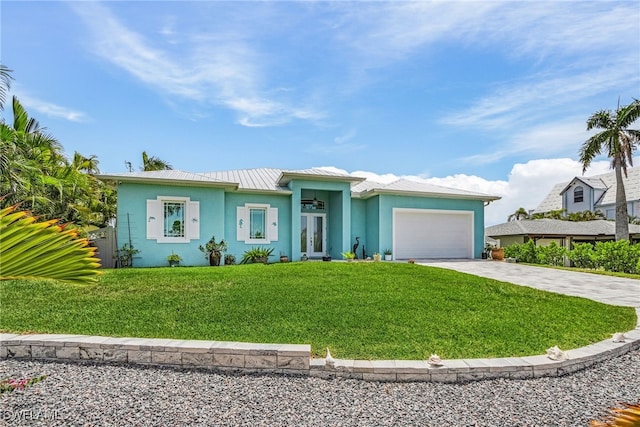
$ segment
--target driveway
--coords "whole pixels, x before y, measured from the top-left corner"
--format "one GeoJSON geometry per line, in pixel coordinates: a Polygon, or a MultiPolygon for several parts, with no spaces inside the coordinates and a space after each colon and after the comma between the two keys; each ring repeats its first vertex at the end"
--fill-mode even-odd
{"type": "Polygon", "coordinates": [[[511,263],[497,261],[477,260],[429,260],[420,262],[420,264],[449,269],[502,281],[567,295],[583,297],[607,304],[640,308],[640,280],[612,277],[608,276],[511,263]]]}

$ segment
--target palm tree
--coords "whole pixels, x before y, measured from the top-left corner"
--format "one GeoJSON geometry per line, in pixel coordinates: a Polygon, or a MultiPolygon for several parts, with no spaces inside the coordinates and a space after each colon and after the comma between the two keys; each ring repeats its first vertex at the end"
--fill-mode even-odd
{"type": "Polygon", "coordinates": [[[609,110],[601,110],[593,114],[587,121],[587,130],[602,129],[602,131],[589,138],[582,146],[580,152],[580,161],[583,166],[583,174],[591,163],[593,159],[604,151],[611,160],[611,166],[615,170],[616,182],[616,240],[629,240],[628,214],[626,196],[622,175],[627,176],[627,166],[633,166],[633,154],[640,142],[640,130],[628,129],[640,116],[640,101],[636,99],[627,106],[618,107],[614,114],[609,110]]]}
{"type": "Polygon", "coordinates": [[[141,169],[144,171],[172,170],[172,166],[167,162],[155,156],[148,157],[146,151],[142,151],[142,158],[143,164],[141,169]]]}
{"type": "Polygon", "coordinates": [[[507,222],[515,221],[530,219],[530,217],[529,213],[525,208],[521,207],[520,208],[516,210],[513,214],[509,215],[507,222]]]}
{"type": "Polygon", "coordinates": [[[6,95],[9,89],[10,89],[10,85],[12,78],[11,74],[10,74],[12,70],[8,69],[4,64],[0,64],[0,110],[4,109],[4,103],[6,99],[6,95]]]}

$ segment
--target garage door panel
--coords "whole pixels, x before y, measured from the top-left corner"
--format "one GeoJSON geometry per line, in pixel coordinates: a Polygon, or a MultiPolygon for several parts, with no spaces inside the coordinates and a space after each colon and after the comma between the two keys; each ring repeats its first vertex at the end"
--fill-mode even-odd
{"type": "Polygon", "coordinates": [[[472,258],[473,221],[471,212],[435,212],[430,210],[418,211],[400,211],[396,213],[394,222],[395,244],[396,259],[416,258],[472,258]]]}

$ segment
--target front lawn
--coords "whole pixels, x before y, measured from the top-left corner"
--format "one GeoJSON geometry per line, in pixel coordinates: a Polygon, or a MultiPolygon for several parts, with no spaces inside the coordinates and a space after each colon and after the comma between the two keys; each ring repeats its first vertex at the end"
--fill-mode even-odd
{"type": "Polygon", "coordinates": [[[337,358],[424,359],[434,352],[445,358],[501,357],[540,354],[555,344],[564,349],[575,348],[610,337],[612,333],[633,329],[637,323],[634,308],[613,307],[581,298],[563,296],[443,269],[401,263],[339,263],[307,262],[285,264],[107,270],[95,286],[72,285],[55,282],[0,282],[0,330],[7,332],[70,333],[94,335],[147,337],[271,343],[309,343],[315,356],[323,356],[327,346],[337,358]]]}

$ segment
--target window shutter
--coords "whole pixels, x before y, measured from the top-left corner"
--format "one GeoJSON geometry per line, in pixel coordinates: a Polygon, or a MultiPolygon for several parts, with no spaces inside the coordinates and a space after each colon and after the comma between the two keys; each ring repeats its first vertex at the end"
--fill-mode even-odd
{"type": "Polygon", "coordinates": [[[162,215],[162,202],[158,200],[147,200],[146,224],[147,239],[157,239],[161,237],[162,233],[163,218],[162,215]]]}
{"type": "Polygon", "coordinates": [[[236,224],[237,232],[237,241],[245,241],[249,240],[250,233],[249,212],[249,208],[242,206],[237,206],[237,220],[236,224]]]}
{"type": "Polygon", "coordinates": [[[188,201],[187,204],[187,214],[185,220],[187,221],[186,228],[186,237],[192,240],[196,240],[200,239],[200,224],[199,205],[199,201],[188,201]]]}
{"type": "Polygon", "coordinates": [[[268,219],[267,230],[268,228],[267,238],[271,241],[278,241],[278,208],[268,208],[268,219]]]}

